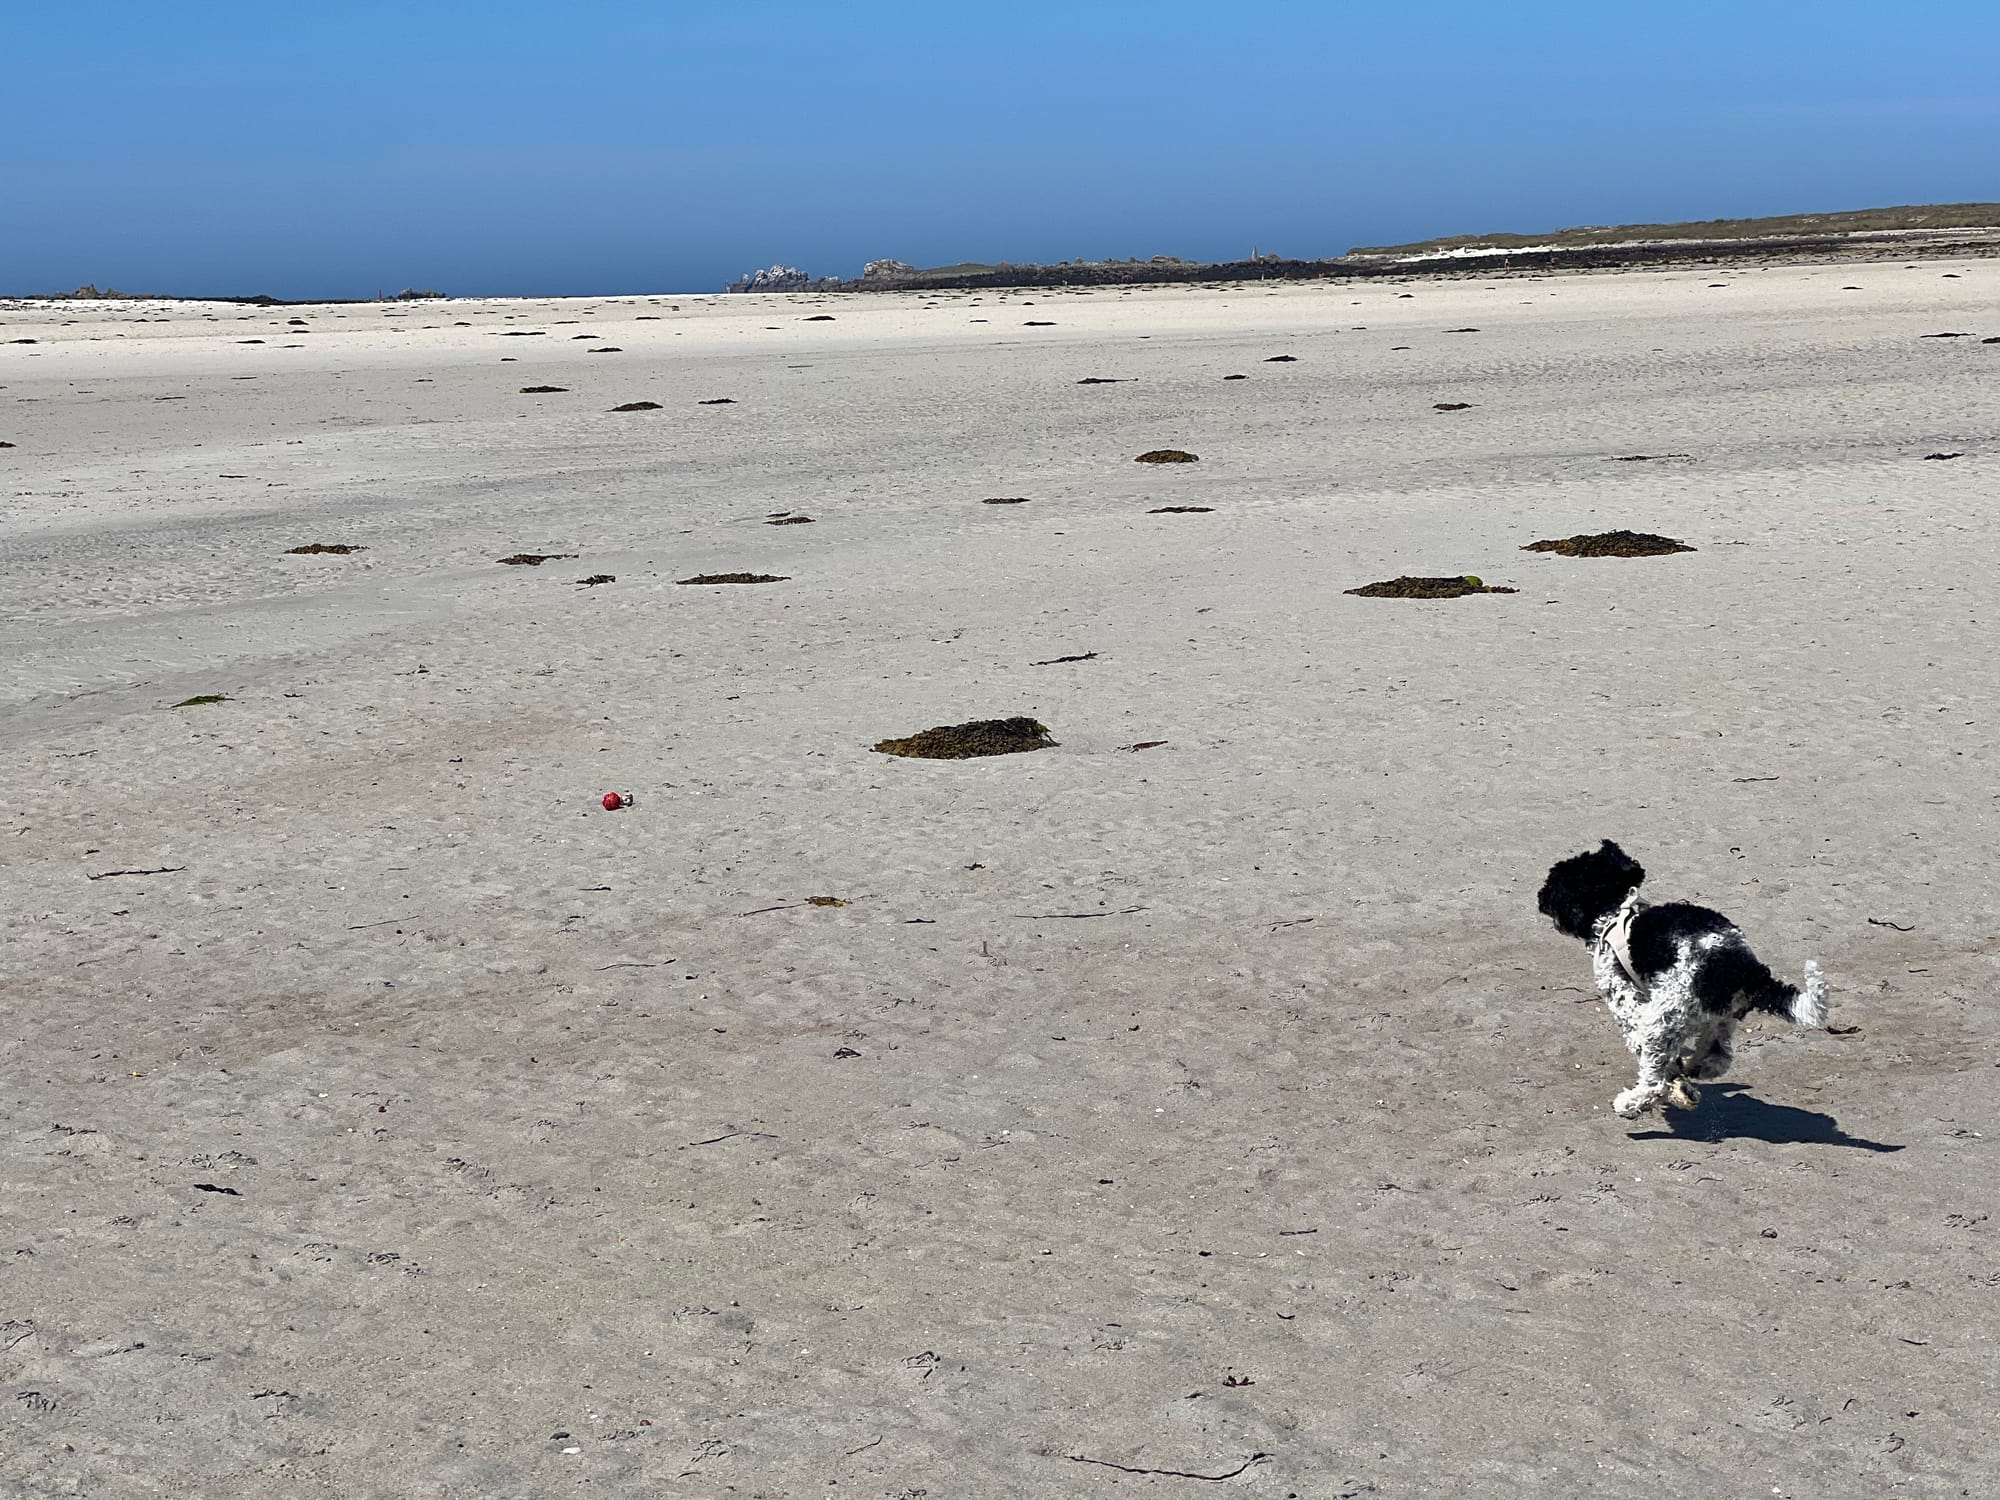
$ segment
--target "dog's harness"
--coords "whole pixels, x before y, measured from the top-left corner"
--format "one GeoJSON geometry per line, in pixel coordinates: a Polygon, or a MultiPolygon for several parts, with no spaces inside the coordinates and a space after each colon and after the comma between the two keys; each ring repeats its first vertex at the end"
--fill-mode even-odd
{"type": "Polygon", "coordinates": [[[1630,933],[1637,915],[1644,907],[1635,888],[1610,920],[1600,938],[1608,948],[1616,963],[1630,981],[1643,992],[1648,988],[1637,973],[1630,949],[1630,933]]]}

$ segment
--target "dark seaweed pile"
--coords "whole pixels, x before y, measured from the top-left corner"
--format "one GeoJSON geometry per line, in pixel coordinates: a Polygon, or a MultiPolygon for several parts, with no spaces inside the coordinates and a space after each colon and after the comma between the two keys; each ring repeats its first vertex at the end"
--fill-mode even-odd
{"type": "Polygon", "coordinates": [[[1055,745],[1046,726],[1033,718],[1022,716],[935,727],[905,738],[885,739],[872,746],[875,751],[901,757],[940,759],[959,759],[1029,752],[1055,745]]]}
{"type": "Polygon", "coordinates": [[[1513,588],[1485,585],[1475,576],[1467,575],[1458,577],[1425,577],[1405,576],[1346,590],[1347,594],[1373,598],[1392,598],[1428,600],[1454,598],[1472,594],[1512,594],[1519,591],[1513,588]]]}
{"type": "Polygon", "coordinates": [[[1664,536],[1625,530],[1616,530],[1597,534],[1582,534],[1560,539],[1545,539],[1524,546],[1521,550],[1552,553],[1572,557],[1632,557],[1665,555],[1697,550],[1681,542],[1664,536]]]}

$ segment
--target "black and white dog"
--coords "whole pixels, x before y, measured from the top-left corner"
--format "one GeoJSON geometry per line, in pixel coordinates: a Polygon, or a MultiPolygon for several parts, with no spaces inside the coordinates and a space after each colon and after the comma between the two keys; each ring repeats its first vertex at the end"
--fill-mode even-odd
{"type": "Polygon", "coordinates": [[[1828,988],[1817,962],[1806,961],[1803,989],[1776,978],[1755,955],[1738,927],[1716,911],[1686,903],[1645,904],[1638,895],[1646,871],[1614,842],[1605,839],[1600,848],[1555,863],[1539,893],[1538,908],[1562,932],[1585,943],[1591,949],[1596,985],[1638,1061],[1638,1082],[1614,1098],[1613,1111],[1629,1119],[1660,1105],[1692,1109],[1700,1098],[1690,1081],[1720,1079],[1733,1061],[1733,1030],[1750,1010],[1766,1011],[1805,1027],[1824,1027],[1828,1017],[1828,988]]]}

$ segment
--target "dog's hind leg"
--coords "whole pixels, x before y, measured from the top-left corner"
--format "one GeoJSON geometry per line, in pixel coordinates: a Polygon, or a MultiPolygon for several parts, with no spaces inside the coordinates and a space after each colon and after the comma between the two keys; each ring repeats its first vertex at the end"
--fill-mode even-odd
{"type": "Polygon", "coordinates": [[[1689,1076],[1704,1081],[1712,1081],[1725,1076],[1733,1062],[1733,1045],[1730,1028],[1726,1026],[1718,1031],[1706,1053],[1688,1070],[1689,1076]]]}

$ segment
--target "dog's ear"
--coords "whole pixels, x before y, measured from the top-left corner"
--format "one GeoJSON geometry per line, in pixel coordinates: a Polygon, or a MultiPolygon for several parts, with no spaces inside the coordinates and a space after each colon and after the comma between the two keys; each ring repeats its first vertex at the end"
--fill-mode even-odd
{"type": "Polygon", "coordinates": [[[1610,867],[1619,879],[1625,879],[1627,891],[1643,883],[1646,873],[1642,865],[1630,856],[1615,841],[1604,839],[1598,852],[1616,862],[1610,867]]]}

